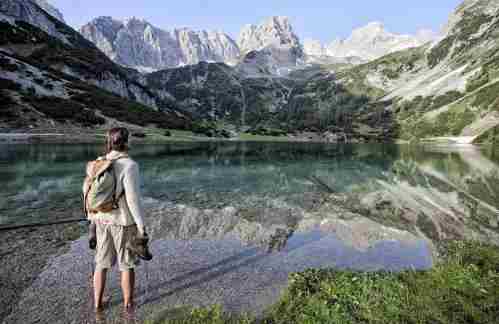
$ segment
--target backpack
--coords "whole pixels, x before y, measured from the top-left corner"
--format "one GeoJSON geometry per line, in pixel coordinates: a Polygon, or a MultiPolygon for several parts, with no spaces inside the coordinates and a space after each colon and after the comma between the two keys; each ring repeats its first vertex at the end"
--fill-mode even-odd
{"type": "Polygon", "coordinates": [[[95,214],[100,212],[104,213],[108,213],[118,208],[118,202],[121,197],[117,197],[116,194],[117,181],[113,166],[114,162],[122,157],[113,160],[109,160],[101,157],[96,160],[88,162],[83,188],[84,194],[84,212],[87,217],[91,214],[95,214]]]}

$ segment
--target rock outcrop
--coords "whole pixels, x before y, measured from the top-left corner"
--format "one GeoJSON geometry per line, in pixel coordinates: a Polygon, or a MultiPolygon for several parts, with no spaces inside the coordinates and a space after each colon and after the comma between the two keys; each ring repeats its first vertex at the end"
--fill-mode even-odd
{"type": "Polygon", "coordinates": [[[287,17],[274,16],[267,19],[258,25],[246,25],[241,31],[238,39],[238,43],[242,53],[247,53],[251,51],[264,49],[270,47],[281,47],[285,46],[290,47],[301,47],[300,41],[297,35],[294,33],[292,25],[287,17]]]}
{"type": "Polygon", "coordinates": [[[240,70],[247,73],[252,76],[258,76],[265,74],[286,75],[290,72],[304,66],[304,57],[303,47],[298,37],[294,32],[292,25],[287,17],[274,16],[267,19],[258,25],[246,25],[242,30],[239,37],[238,42],[243,58],[239,66],[240,70]]]}
{"type": "Polygon", "coordinates": [[[65,22],[63,15],[58,9],[51,5],[48,1],[44,0],[35,0],[38,5],[44,10],[48,13],[62,22],[65,22]]]}
{"type": "Polygon", "coordinates": [[[228,35],[221,32],[207,31],[195,31],[185,28],[168,31],[160,29],[141,19],[133,18],[122,21],[116,20],[110,17],[100,17],[95,19],[81,28],[82,35],[91,41],[109,57],[121,65],[136,68],[145,72],[149,72],[167,68],[196,64],[202,61],[211,62],[221,62],[233,60],[239,55],[239,49],[236,43],[228,35]]]}

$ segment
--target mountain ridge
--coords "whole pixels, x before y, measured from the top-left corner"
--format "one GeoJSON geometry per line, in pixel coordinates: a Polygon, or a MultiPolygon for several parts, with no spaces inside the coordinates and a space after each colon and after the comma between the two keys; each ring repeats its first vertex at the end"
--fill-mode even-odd
{"type": "Polygon", "coordinates": [[[122,21],[109,17],[98,17],[80,28],[82,35],[91,41],[108,56],[120,64],[147,72],[186,65],[196,64],[202,61],[227,61],[234,60],[240,53],[234,40],[225,34],[213,31],[194,31],[188,28],[182,28],[166,31],[156,27],[144,20],[133,17],[122,21]]]}
{"type": "MultiPolygon", "coordinates": [[[[35,90],[37,97],[51,92],[36,85],[36,79],[23,72],[16,60],[24,60],[39,70],[54,73],[71,83],[70,75],[84,83],[103,88],[128,100],[138,102],[149,107],[151,114],[156,111],[194,121],[192,127],[208,134],[217,134],[213,129],[222,125],[241,132],[250,131],[268,133],[282,133],[309,132],[322,134],[329,140],[367,141],[400,138],[407,140],[437,137],[453,138],[463,132],[474,140],[487,137],[495,126],[499,68],[499,0],[484,0],[466,1],[451,14],[445,36],[431,43],[394,52],[363,64],[335,63],[307,64],[302,45],[285,19],[277,18],[249,28],[247,45],[257,48],[240,57],[235,65],[201,62],[191,65],[142,74],[114,63],[85,38],[46,13],[26,16],[26,12],[43,11],[34,5],[27,10],[18,10],[20,6],[31,6],[31,1],[6,0],[0,4],[0,14],[10,10],[2,26],[0,49],[4,58],[2,69],[8,72],[10,82],[18,83],[20,77],[35,90]],[[266,25],[270,26],[271,33],[260,35],[259,28],[266,25]],[[45,31],[57,40],[47,37],[45,31]]],[[[54,97],[68,92],[61,84],[51,81],[54,97]]],[[[135,19],[126,23],[139,26],[141,36],[148,22],[135,19]]],[[[97,106],[79,101],[77,106],[86,111],[95,110],[97,106]]],[[[380,23],[369,26],[383,35],[384,28],[380,23]]],[[[86,98],[72,94],[69,98],[82,100],[86,98]]],[[[21,84],[23,93],[28,89],[21,84]]],[[[154,37],[154,29],[148,32],[154,37]]],[[[114,21],[109,17],[111,28],[114,21]]],[[[80,84],[76,87],[88,87],[80,84]]]]}
{"type": "Polygon", "coordinates": [[[378,21],[373,21],[364,26],[354,29],[349,37],[342,39],[337,39],[327,45],[323,45],[319,41],[312,39],[308,39],[306,49],[306,53],[314,57],[330,57],[339,59],[351,57],[355,57],[365,61],[371,61],[390,53],[409,48],[418,47],[426,43],[434,40],[437,36],[430,30],[423,29],[418,31],[416,35],[409,35],[397,34],[387,31],[383,23],[378,21]]]}

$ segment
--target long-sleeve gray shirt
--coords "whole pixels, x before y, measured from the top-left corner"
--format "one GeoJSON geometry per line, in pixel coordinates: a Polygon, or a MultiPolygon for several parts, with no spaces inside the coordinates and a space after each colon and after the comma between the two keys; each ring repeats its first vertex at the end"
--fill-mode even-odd
{"type": "Polygon", "coordinates": [[[116,196],[120,198],[118,202],[119,209],[114,210],[109,213],[98,213],[89,217],[91,221],[104,221],[113,225],[128,226],[136,224],[138,228],[139,232],[143,233],[144,229],[144,225],[143,210],[141,202],[140,187],[140,176],[138,164],[122,152],[113,151],[106,155],[106,159],[117,159],[113,165],[117,181],[116,196]]]}

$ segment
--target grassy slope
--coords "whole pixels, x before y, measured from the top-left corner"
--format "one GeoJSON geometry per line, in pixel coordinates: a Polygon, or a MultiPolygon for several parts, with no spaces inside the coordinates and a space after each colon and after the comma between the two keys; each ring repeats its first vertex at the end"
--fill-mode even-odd
{"type": "MultiPolygon", "coordinates": [[[[270,309],[261,322],[266,323],[302,323],[363,324],[372,323],[387,324],[426,323],[455,324],[473,323],[490,324],[497,323],[499,311],[499,250],[495,247],[469,242],[454,242],[448,244],[443,250],[442,260],[430,271],[409,271],[398,273],[377,272],[373,273],[327,270],[310,270],[290,276],[290,286],[279,302],[270,309]]],[[[257,323],[248,317],[237,319],[227,317],[218,306],[208,309],[199,309],[191,311],[185,311],[175,319],[168,321],[148,323],[257,323]]]]}
{"type": "Polygon", "coordinates": [[[458,136],[464,128],[487,113],[498,110],[497,80],[499,72],[499,47],[497,43],[493,43],[499,34],[499,21],[497,16],[491,16],[478,12],[467,12],[448,37],[444,39],[427,54],[428,66],[432,69],[443,61],[447,60],[447,64],[456,68],[467,63],[466,72],[480,69],[475,76],[468,80],[465,92],[458,95],[453,91],[442,96],[437,104],[432,103],[433,97],[419,98],[401,104],[403,114],[399,114],[399,119],[401,126],[401,138],[406,139],[439,136],[458,136]],[[485,32],[477,34],[484,25],[488,25],[485,32]],[[422,101],[428,103],[422,110],[421,104],[422,101]],[[426,113],[433,110],[435,113],[426,113]]]}
{"type": "MultiPolygon", "coordinates": [[[[427,137],[444,136],[458,136],[465,127],[489,112],[495,111],[499,108],[497,96],[499,72],[499,45],[496,40],[499,35],[499,16],[486,14],[480,8],[474,8],[463,15],[463,19],[457,23],[452,32],[435,46],[430,49],[426,46],[405,50],[387,55],[379,59],[338,73],[338,79],[353,93],[363,93],[374,99],[379,99],[384,96],[389,88],[401,83],[401,74],[407,77],[415,72],[441,68],[441,64],[454,69],[467,65],[465,73],[478,70],[479,72],[467,81],[465,92],[450,91],[444,94],[424,97],[417,97],[410,101],[394,100],[394,108],[400,128],[399,137],[405,140],[415,140],[427,137]],[[381,84],[377,86],[366,82],[370,75],[375,75],[391,85],[387,87],[381,84]]],[[[497,134],[497,128],[488,133],[497,134]]],[[[485,134],[481,139],[490,137],[490,134],[485,134]]]]}
{"type": "Polygon", "coordinates": [[[370,73],[377,72],[388,80],[394,81],[398,79],[403,72],[411,72],[418,69],[423,63],[424,59],[424,52],[426,47],[413,48],[392,53],[367,63],[348,69],[338,72],[338,78],[352,94],[365,95],[373,99],[379,99],[386,95],[386,91],[382,85],[373,85],[367,84],[366,79],[370,73]]]}

